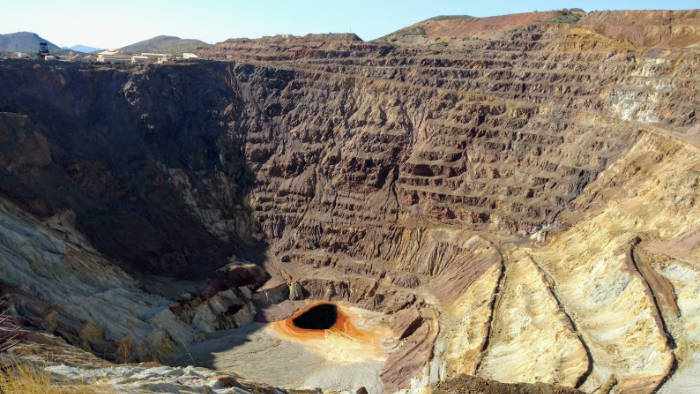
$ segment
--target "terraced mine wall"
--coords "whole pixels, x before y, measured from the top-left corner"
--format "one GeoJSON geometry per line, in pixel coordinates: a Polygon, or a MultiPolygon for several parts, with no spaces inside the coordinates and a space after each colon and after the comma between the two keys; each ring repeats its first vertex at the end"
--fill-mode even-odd
{"type": "MultiPolygon", "coordinates": [[[[532,233],[547,225],[602,170],[631,144],[636,134],[618,131],[610,124],[573,119],[574,109],[587,99],[572,95],[572,102],[535,105],[528,101],[424,87],[396,81],[327,74],[323,72],[220,63],[160,67],[143,70],[99,69],[76,65],[35,65],[10,61],[3,65],[3,90],[17,93],[2,98],[2,112],[21,114],[19,121],[32,131],[7,154],[27,161],[21,149],[36,151],[34,162],[12,166],[3,190],[33,213],[46,217],[66,209],[75,212],[76,226],[101,250],[123,262],[161,273],[206,271],[236,252],[241,256],[266,249],[264,242],[272,243],[283,259],[313,249],[391,261],[396,252],[391,249],[413,222],[430,221],[479,229],[532,233]],[[25,83],[32,80],[45,81],[39,85],[25,83]]],[[[532,75],[534,85],[541,84],[542,73],[532,75]]]]}
{"type": "Polygon", "coordinates": [[[665,38],[627,31],[609,32],[596,28],[607,16],[590,13],[577,24],[531,23],[504,31],[441,43],[425,35],[367,44],[353,35],[225,41],[200,53],[213,61],[118,68],[75,63],[0,61],[0,198],[0,245],[2,288],[14,311],[36,325],[104,357],[121,361],[166,358],[224,330],[288,318],[303,299],[347,303],[388,316],[399,343],[383,364],[379,378],[384,391],[424,387],[465,373],[507,383],[547,383],[594,391],[606,388],[634,392],[655,390],[692,359],[697,340],[693,279],[697,274],[697,165],[698,52],[685,47],[687,29],[665,38]],[[651,50],[632,38],[641,35],[659,45],[651,50]]]}

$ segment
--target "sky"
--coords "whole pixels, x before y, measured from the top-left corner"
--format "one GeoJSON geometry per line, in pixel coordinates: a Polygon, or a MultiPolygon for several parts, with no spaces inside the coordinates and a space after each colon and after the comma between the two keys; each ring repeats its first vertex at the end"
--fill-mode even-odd
{"type": "Polygon", "coordinates": [[[340,1],[284,0],[126,0],[113,1],[92,0],[0,0],[0,33],[31,31],[60,46],[69,46],[80,44],[103,48],[117,48],[158,35],[172,35],[184,38],[194,38],[213,43],[236,37],[256,38],[264,35],[342,32],[353,32],[368,41],[432,16],[453,14],[479,16],[487,16],[539,10],[540,11],[565,8],[581,8],[585,10],[628,9],[687,9],[698,8],[698,0],[612,0],[566,1],[544,0],[505,1],[493,0],[470,1],[446,0],[344,0],[340,1]]]}

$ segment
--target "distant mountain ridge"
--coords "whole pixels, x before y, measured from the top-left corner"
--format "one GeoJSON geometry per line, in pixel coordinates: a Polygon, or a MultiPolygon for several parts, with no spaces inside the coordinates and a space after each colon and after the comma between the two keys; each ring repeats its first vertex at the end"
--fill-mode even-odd
{"type": "Polygon", "coordinates": [[[15,32],[17,33],[0,34],[0,51],[7,52],[20,52],[33,53],[38,51],[40,42],[47,42],[49,51],[60,51],[61,48],[36,34],[32,32],[15,32]]]}
{"type": "Polygon", "coordinates": [[[123,52],[131,53],[146,52],[155,52],[176,53],[191,52],[201,48],[208,47],[212,45],[197,39],[183,39],[178,37],[161,35],[126,46],[120,49],[123,52]]]}
{"type": "Polygon", "coordinates": [[[102,50],[101,48],[97,48],[83,45],[74,45],[74,46],[64,49],[70,50],[76,52],[84,53],[88,54],[97,52],[102,50]]]}

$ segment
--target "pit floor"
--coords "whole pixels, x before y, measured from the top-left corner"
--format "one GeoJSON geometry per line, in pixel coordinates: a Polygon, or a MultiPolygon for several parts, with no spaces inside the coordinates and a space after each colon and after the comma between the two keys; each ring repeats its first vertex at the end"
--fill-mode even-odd
{"type": "Polygon", "coordinates": [[[182,362],[236,374],[248,380],[288,389],[320,389],[337,391],[354,390],[364,386],[370,393],[382,393],[380,376],[386,357],[386,353],[397,344],[380,313],[338,304],[339,311],[346,316],[355,329],[350,336],[343,331],[329,330],[311,335],[307,332],[300,334],[294,330],[290,331],[286,320],[267,324],[254,323],[242,328],[220,332],[214,337],[194,345],[182,362]]]}

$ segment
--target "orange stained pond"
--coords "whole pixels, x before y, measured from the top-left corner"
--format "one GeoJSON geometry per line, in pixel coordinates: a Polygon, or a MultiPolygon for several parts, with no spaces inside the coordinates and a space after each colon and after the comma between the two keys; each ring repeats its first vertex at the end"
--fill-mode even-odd
{"type": "Polygon", "coordinates": [[[373,359],[381,361],[385,360],[385,349],[395,341],[391,330],[382,321],[380,314],[362,309],[325,302],[312,302],[292,314],[289,318],[269,324],[267,329],[280,338],[301,344],[306,348],[330,360],[340,362],[353,362],[373,359]]]}

